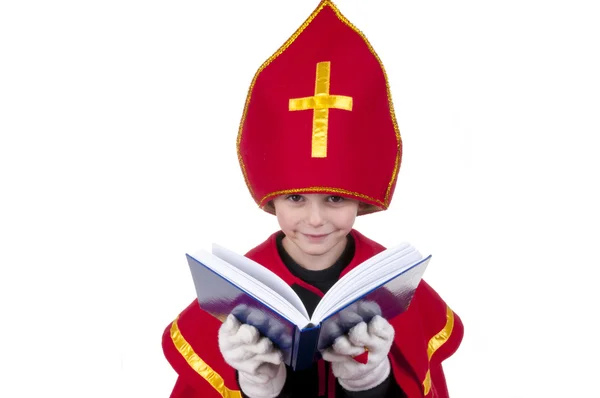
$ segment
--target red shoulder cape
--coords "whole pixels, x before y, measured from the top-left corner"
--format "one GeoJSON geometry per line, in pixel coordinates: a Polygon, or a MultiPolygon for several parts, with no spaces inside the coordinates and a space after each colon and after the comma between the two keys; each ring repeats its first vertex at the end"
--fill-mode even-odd
{"type": "MultiPolygon", "coordinates": [[[[395,329],[395,340],[389,356],[395,379],[409,397],[449,398],[441,362],[456,351],[463,337],[463,326],[461,320],[426,282],[422,280],[408,310],[391,321],[395,329]]],[[[172,393],[171,398],[222,397],[241,397],[235,377],[235,370],[225,363],[218,348],[218,332],[221,322],[201,309],[195,299],[165,330],[162,343],[164,354],[179,376],[172,393]]],[[[245,255],[262,264],[290,284],[298,284],[322,296],[321,292],[292,275],[278,256],[276,244],[276,232],[264,242],[245,255]]],[[[355,240],[356,246],[355,256],[343,274],[348,272],[361,262],[386,249],[353,229],[351,233],[355,240]]]]}

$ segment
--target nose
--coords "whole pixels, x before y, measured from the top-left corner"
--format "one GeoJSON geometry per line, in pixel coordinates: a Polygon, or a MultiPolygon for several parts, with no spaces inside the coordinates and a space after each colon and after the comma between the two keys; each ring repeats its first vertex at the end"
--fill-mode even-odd
{"type": "Polygon", "coordinates": [[[322,213],[323,211],[319,203],[311,203],[311,205],[306,207],[308,211],[307,218],[307,224],[313,227],[318,227],[324,224],[324,218],[322,213]]]}

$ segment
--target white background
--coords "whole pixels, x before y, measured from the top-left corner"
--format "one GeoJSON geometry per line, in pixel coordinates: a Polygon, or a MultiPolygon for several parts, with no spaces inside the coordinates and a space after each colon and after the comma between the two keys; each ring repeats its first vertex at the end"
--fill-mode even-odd
{"type": "MultiPolygon", "coordinates": [[[[216,241],[242,253],[260,242],[277,228],[275,218],[258,210],[247,191],[236,159],[235,142],[246,91],[257,67],[281,45],[316,7],[318,1],[123,1],[6,1],[0,7],[0,397],[167,397],[176,377],[160,350],[162,330],[195,297],[184,254],[216,241]]],[[[598,160],[600,77],[598,13],[592,1],[337,1],[340,10],[366,34],[387,68],[404,145],[404,156],[394,200],[389,211],[359,218],[355,228],[387,246],[406,239],[434,257],[426,277],[465,322],[465,339],[459,350],[445,365],[452,398],[600,396],[595,386],[599,371],[596,321],[599,301],[597,283],[599,223],[598,160]]]]}

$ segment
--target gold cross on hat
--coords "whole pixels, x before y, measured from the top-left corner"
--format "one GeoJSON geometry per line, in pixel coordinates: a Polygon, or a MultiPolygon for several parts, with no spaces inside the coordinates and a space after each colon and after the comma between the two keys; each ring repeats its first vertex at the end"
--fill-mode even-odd
{"type": "Polygon", "coordinates": [[[314,95],[310,97],[296,98],[289,99],[289,111],[296,111],[313,109],[312,145],[311,156],[318,158],[323,158],[327,157],[327,146],[328,124],[329,109],[332,108],[351,111],[353,103],[352,97],[340,95],[330,95],[330,61],[317,63],[314,95]]]}

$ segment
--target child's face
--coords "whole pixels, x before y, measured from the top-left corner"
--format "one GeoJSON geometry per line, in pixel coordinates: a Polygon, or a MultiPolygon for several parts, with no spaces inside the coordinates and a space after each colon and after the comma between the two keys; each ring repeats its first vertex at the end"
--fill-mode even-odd
{"type": "Polygon", "coordinates": [[[276,215],[280,226],[286,237],[306,255],[318,256],[326,254],[339,245],[345,245],[347,235],[351,230],[356,218],[359,206],[359,201],[336,196],[321,194],[305,194],[301,195],[282,195],[273,200],[276,215]]]}

